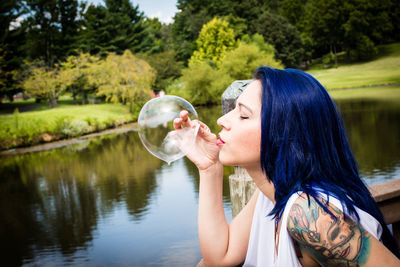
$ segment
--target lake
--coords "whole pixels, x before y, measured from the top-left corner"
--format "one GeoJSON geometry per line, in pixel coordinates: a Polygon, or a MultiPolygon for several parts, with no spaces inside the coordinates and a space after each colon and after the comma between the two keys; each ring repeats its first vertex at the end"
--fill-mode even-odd
{"type": "MultiPolygon", "coordinates": [[[[193,164],[185,158],[168,165],[149,154],[142,145],[136,131],[127,133],[106,135],[57,149],[15,156],[0,157],[0,236],[2,260],[8,266],[57,266],[62,265],[97,266],[195,266],[201,258],[197,234],[198,174],[193,164]]],[[[352,149],[359,164],[360,171],[368,186],[400,177],[400,103],[390,101],[358,100],[338,102],[352,149]]],[[[221,115],[221,106],[207,108],[198,108],[199,117],[209,125],[213,132],[220,131],[215,121],[221,115]]],[[[231,220],[231,207],[229,194],[228,177],[234,170],[227,166],[224,170],[224,204],[227,220],[231,220]]]]}

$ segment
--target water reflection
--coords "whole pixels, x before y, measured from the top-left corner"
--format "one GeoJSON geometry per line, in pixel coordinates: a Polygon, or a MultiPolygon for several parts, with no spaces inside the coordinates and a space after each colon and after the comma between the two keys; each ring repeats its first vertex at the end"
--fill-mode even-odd
{"type": "Polygon", "coordinates": [[[144,153],[142,146],[135,133],[116,136],[108,136],[92,140],[92,142],[39,153],[3,158],[0,171],[2,178],[0,182],[0,206],[3,220],[0,220],[1,238],[4,248],[2,252],[11,265],[20,265],[23,259],[32,259],[37,251],[56,250],[65,255],[70,255],[74,253],[81,247],[86,247],[93,238],[93,232],[96,228],[98,219],[107,217],[123,201],[131,220],[138,222],[147,211],[151,195],[157,187],[154,173],[160,166],[160,162],[148,153],[144,153]]]}
{"type": "MultiPolygon", "coordinates": [[[[53,150],[16,156],[0,158],[0,211],[2,215],[0,226],[1,255],[7,266],[32,265],[66,265],[104,266],[114,265],[145,266],[149,265],[164,266],[194,266],[201,258],[197,234],[197,209],[199,185],[199,178],[197,168],[186,158],[175,162],[170,166],[149,154],[142,145],[136,132],[98,137],[75,145],[53,150]]],[[[342,114],[352,149],[359,163],[361,173],[370,185],[389,179],[400,178],[400,112],[399,103],[366,101],[339,101],[338,106],[342,114]]],[[[200,119],[208,124],[213,132],[217,133],[221,128],[215,123],[221,113],[221,107],[197,108],[200,119]]],[[[227,220],[231,218],[228,176],[234,169],[226,167],[224,171],[223,197],[227,220]]]]}
{"type": "Polygon", "coordinates": [[[370,186],[371,185],[398,178],[400,178],[400,103],[393,101],[385,101],[363,100],[358,99],[350,101],[337,101],[338,107],[341,111],[348,138],[352,149],[360,168],[360,172],[370,186]]]}

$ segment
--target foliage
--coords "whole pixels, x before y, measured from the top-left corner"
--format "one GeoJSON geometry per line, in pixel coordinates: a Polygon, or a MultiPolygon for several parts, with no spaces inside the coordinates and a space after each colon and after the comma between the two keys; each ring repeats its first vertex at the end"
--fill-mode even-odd
{"type": "Polygon", "coordinates": [[[212,20],[203,26],[200,32],[198,39],[196,40],[197,48],[190,59],[189,65],[197,62],[210,61],[218,65],[223,58],[226,52],[234,48],[235,44],[235,35],[233,29],[230,28],[228,22],[218,18],[213,18],[212,20]]]}
{"type": "Polygon", "coordinates": [[[229,83],[229,77],[218,71],[205,62],[198,62],[192,64],[186,69],[182,71],[182,76],[181,81],[184,83],[183,94],[177,93],[183,97],[190,100],[192,104],[199,105],[204,105],[214,103],[216,103],[220,96],[221,91],[225,88],[217,88],[216,84],[219,84],[219,79],[223,80],[229,83]]]}
{"type": "MultiPolygon", "coordinates": [[[[234,80],[250,79],[255,69],[262,65],[267,65],[278,68],[283,66],[278,62],[274,58],[273,52],[261,51],[256,44],[248,44],[244,42],[239,42],[238,47],[226,53],[225,57],[221,61],[219,65],[214,67],[210,66],[207,62],[202,62],[190,64],[188,68],[182,71],[183,74],[180,81],[183,85],[181,87],[177,87],[173,93],[180,95],[185,98],[190,99],[191,102],[197,105],[201,105],[215,103],[219,103],[221,94],[234,80]]],[[[268,47],[265,43],[260,45],[263,47],[268,47]]]]}
{"type": "Polygon", "coordinates": [[[154,40],[147,30],[145,24],[143,12],[139,11],[138,6],[133,6],[129,0],[105,0],[106,6],[97,5],[99,6],[90,5],[84,15],[84,28],[81,33],[82,39],[82,43],[81,48],[86,52],[100,55],[104,58],[110,51],[121,55],[127,48],[133,52],[141,52],[153,50],[154,40]]]}
{"type": "Polygon", "coordinates": [[[266,42],[265,41],[262,35],[261,35],[257,33],[251,36],[247,35],[244,35],[241,40],[246,43],[248,44],[252,44],[256,45],[259,49],[259,50],[267,53],[268,54],[275,54],[275,48],[270,44],[266,42]]]}
{"type": "Polygon", "coordinates": [[[239,42],[239,44],[237,48],[231,51],[227,52],[226,56],[221,64],[220,69],[223,73],[229,74],[230,78],[230,81],[237,80],[243,80],[251,78],[252,73],[260,66],[268,66],[276,68],[283,68],[282,64],[274,59],[274,53],[273,48],[271,52],[262,51],[256,44],[247,44],[243,42],[239,42]]]}
{"type": "Polygon", "coordinates": [[[78,0],[30,0],[26,2],[30,11],[29,15],[26,20],[28,27],[26,49],[30,60],[40,59],[44,61],[48,67],[52,67],[60,60],[71,54],[77,46],[77,42],[78,30],[80,22],[78,18],[78,0]]]}
{"type": "Polygon", "coordinates": [[[92,75],[91,70],[91,66],[97,64],[100,59],[87,53],[82,53],[76,56],[69,56],[66,61],[61,63],[62,70],[72,81],[68,86],[68,88],[72,93],[75,103],[77,103],[76,98],[77,95],[80,94],[82,95],[82,104],[85,104],[86,94],[94,90],[94,86],[88,82],[88,76],[92,75]]]}
{"type": "Polygon", "coordinates": [[[122,55],[112,54],[114,53],[109,54],[106,59],[100,61],[96,64],[92,64],[88,71],[90,74],[87,81],[97,87],[97,96],[104,96],[106,100],[115,103],[131,104],[132,105],[140,106],[146,102],[151,96],[150,91],[155,79],[155,72],[147,62],[134,56],[128,49],[122,55]]]}
{"type": "Polygon", "coordinates": [[[46,67],[42,66],[35,66],[33,65],[31,69],[31,74],[28,79],[23,82],[23,85],[27,93],[35,97],[46,99],[48,99],[51,107],[57,107],[57,98],[63,93],[64,93],[68,86],[73,82],[73,78],[66,72],[61,69],[50,69],[46,67]]]}
{"type": "Polygon", "coordinates": [[[182,68],[183,68],[183,63],[177,60],[177,55],[175,51],[171,50],[166,51],[149,55],[144,54],[139,56],[151,65],[151,67],[154,68],[157,73],[153,88],[158,91],[166,88],[171,83],[173,79],[180,77],[182,68]]]}
{"type": "Polygon", "coordinates": [[[258,18],[255,22],[254,27],[255,32],[261,34],[268,43],[274,46],[275,50],[275,55],[276,59],[280,60],[287,67],[297,67],[301,63],[303,54],[304,53],[301,40],[300,35],[297,29],[292,25],[283,17],[279,15],[268,12],[263,12],[258,18]]]}
{"type": "Polygon", "coordinates": [[[23,0],[5,0],[0,2],[0,10],[2,11],[0,14],[0,99],[4,96],[8,96],[8,98],[12,100],[12,96],[22,90],[19,84],[20,80],[18,72],[25,56],[25,52],[21,44],[25,43],[25,35],[26,25],[18,25],[20,18],[24,13],[23,4],[23,0]]]}

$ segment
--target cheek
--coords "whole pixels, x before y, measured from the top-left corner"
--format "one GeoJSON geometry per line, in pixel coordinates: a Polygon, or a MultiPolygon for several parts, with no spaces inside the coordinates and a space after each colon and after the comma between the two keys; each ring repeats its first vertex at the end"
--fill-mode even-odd
{"type": "Polygon", "coordinates": [[[261,136],[260,129],[254,126],[252,130],[243,131],[237,139],[237,151],[250,160],[256,160],[258,161],[260,154],[261,136]]]}

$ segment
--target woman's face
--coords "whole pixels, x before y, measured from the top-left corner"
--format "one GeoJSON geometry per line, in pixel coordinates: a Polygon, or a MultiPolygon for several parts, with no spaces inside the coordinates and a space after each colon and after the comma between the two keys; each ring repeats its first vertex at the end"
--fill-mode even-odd
{"type": "Polygon", "coordinates": [[[226,114],[217,120],[218,125],[223,128],[219,134],[220,141],[218,143],[220,147],[219,159],[223,165],[238,166],[246,168],[260,167],[261,124],[261,81],[255,80],[249,84],[237,100],[235,109],[226,114]]]}

